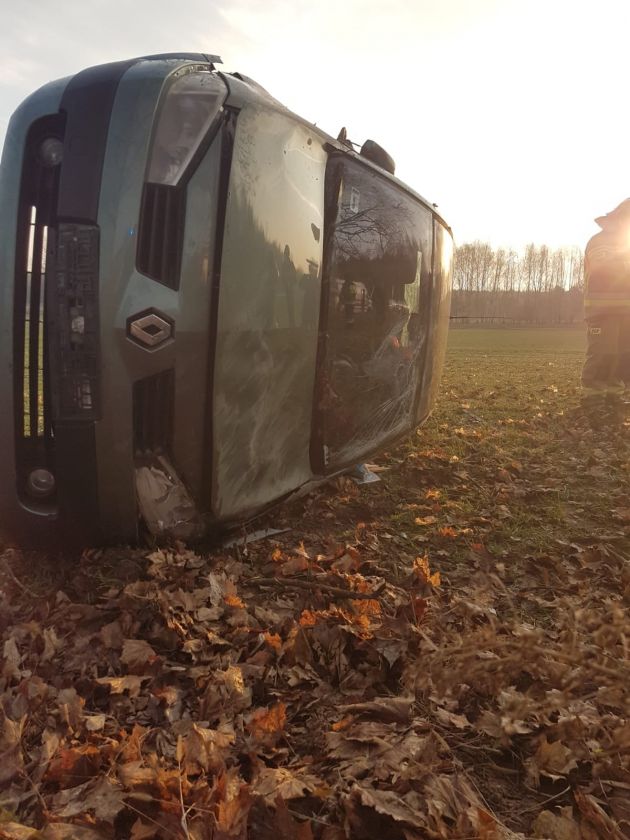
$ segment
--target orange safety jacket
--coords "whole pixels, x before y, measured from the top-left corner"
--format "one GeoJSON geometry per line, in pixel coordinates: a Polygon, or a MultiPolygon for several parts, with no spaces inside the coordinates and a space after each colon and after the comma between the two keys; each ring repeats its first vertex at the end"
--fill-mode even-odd
{"type": "Polygon", "coordinates": [[[585,254],[585,294],[584,301],[585,317],[589,319],[601,315],[617,313],[630,313],[630,235],[625,229],[622,234],[618,231],[604,230],[591,238],[586,247],[585,254]]]}

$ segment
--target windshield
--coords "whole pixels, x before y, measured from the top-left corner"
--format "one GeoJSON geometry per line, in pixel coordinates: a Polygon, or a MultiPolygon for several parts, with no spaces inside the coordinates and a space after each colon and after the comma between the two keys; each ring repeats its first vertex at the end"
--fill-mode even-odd
{"type": "Polygon", "coordinates": [[[331,162],[326,185],[338,198],[326,264],[328,270],[327,345],[321,396],[324,409],[324,434],[325,458],[329,465],[351,464],[388,438],[400,433],[411,422],[420,377],[421,359],[426,333],[426,313],[423,304],[423,280],[430,278],[432,213],[394,184],[357,162],[346,159],[331,162]]]}

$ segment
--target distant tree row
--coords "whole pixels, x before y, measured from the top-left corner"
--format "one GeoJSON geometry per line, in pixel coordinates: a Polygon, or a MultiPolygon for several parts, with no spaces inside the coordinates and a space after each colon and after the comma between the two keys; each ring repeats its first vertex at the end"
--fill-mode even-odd
{"type": "Polygon", "coordinates": [[[522,252],[500,248],[495,250],[487,243],[477,241],[459,246],[455,253],[452,314],[457,319],[470,321],[492,319],[509,323],[548,324],[576,323],[583,319],[582,300],[584,261],[583,251],[576,248],[552,249],[545,245],[528,244],[522,252]]]}

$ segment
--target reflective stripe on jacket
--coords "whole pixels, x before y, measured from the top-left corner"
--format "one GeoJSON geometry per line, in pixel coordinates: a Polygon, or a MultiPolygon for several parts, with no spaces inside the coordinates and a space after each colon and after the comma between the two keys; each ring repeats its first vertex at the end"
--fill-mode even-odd
{"type": "Polygon", "coordinates": [[[630,242],[624,229],[624,234],[604,230],[591,238],[586,247],[585,254],[585,295],[584,304],[586,317],[591,318],[600,314],[607,314],[615,312],[630,312],[630,242]]]}

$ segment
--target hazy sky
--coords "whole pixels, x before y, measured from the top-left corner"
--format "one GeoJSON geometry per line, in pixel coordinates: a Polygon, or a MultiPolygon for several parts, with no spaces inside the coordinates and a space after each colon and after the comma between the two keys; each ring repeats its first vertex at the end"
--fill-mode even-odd
{"type": "Polygon", "coordinates": [[[327,0],[184,0],[0,0],[0,143],[11,112],[28,93],[45,82],[99,63],[153,52],[198,51],[221,54],[226,71],[238,70],[256,79],[287,106],[334,135],[346,124],[349,138],[359,143],[369,137],[378,141],[396,158],[398,175],[432,202],[436,202],[454,231],[457,243],[478,239],[516,248],[529,241],[554,245],[582,244],[596,229],[592,220],[630,194],[630,128],[628,51],[630,0],[327,0]]]}

